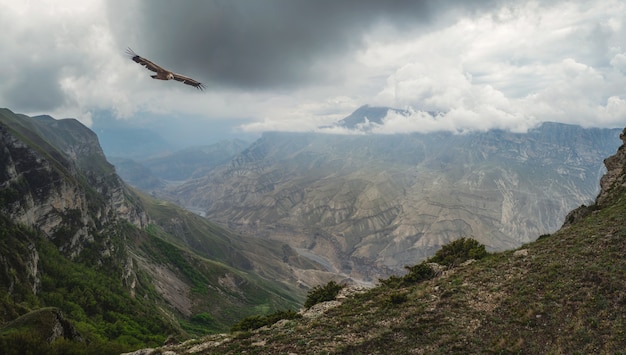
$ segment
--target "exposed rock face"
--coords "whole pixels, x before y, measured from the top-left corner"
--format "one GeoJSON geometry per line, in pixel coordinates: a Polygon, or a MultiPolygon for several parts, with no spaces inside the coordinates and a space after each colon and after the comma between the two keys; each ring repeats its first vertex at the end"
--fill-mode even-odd
{"type": "Polygon", "coordinates": [[[60,310],[56,309],[52,309],[50,312],[51,320],[50,322],[51,326],[51,333],[47,340],[51,343],[55,340],[61,337],[71,340],[78,341],[83,341],[81,336],[76,329],[70,322],[66,320],[63,314],[60,310]]]}
{"type": "Polygon", "coordinates": [[[616,154],[604,160],[607,171],[600,181],[601,190],[596,200],[596,204],[602,204],[611,197],[611,190],[613,189],[626,187],[626,176],[625,172],[626,162],[626,128],[619,136],[623,143],[616,152],[616,154]]]}
{"type": "Polygon", "coordinates": [[[50,141],[59,143],[54,146],[45,141],[37,142],[41,150],[35,150],[28,146],[10,130],[11,125],[16,125],[16,122],[8,121],[0,127],[0,150],[2,151],[0,171],[0,185],[2,189],[3,211],[14,220],[40,230],[70,255],[77,255],[81,250],[84,243],[93,241],[92,233],[114,218],[122,218],[139,227],[144,227],[148,223],[147,215],[139,208],[129,205],[125,196],[124,186],[117,176],[112,166],[108,164],[99,146],[96,135],[75,120],[64,120],[58,121],[44,117],[35,121],[34,128],[40,131],[50,141]],[[92,191],[81,188],[84,184],[76,183],[81,179],[86,180],[92,191]],[[100,203],[95,203],[89,199],[88,194],[99,197],[100,203]],[[56,147],[62,147],[64,152],[59,152],[56,147]]]}
{"type": "MultiPolygon", "coordinates": [[[[120,220],[125,220],[139,227],[147,225],[148,217],[142,209],[128,203],[126,188],[106,159],[98,143],[97,136],[77,121],[72,119],[58,121],[46,116],[31,118],[14,114],[7,110],[1,110],[0,115],[0,212],[12,220],[40,231],[58,247],[68,257],[73,258],[80,254],[88,244],[96,243],[103,258],[111,256],[115,251],[109,235],[103,232],[105,227],[120,220]],[[96,234],[100,240],[95,240],[96,234]]],[[[38,292],[40,284],[39,252],[33,243],[28,243],[28,249],[20,253],[26,272],[25,276],[34,294],[38,292]]],[[[127,285],[132,286],[137,276],[132,272],[124,275],[127,285]]],[[[14,267],[9,258],[0,256],[4,261],[6,271],[14,267]]],[[[7,271],[8,279],[12,275],[7,271]]],[[[11,283],[20,281],[13,279],[11,283]]]]}
{"type": "Polygon", "coordinates": [[[449,241],[462,237],[473,237],[493,250],[513,248],[559,228],[567,212],[596,196],[603,167],[598,162],[614,151],[619,130],[584,129],[574,126],[548,123],[525,134],[496,131],[458,135],[445,133],[398,135],[337,136],[314,134],[268,133],[225,166],[200,179],[194,180],[171,191],[172,198],[187,206],[204,210],[208,218],[258,236],[279,240],[315,256],[332,271],[368,280],[394,272],[428,257],[449,241]]]}
{"type": "Polygon", "coordinates": [[[622,189],[626,187],[626,176],[624,168],[626,165],[626,127],[619,137],[625,143],[620,146],[615,154],[604,160],[604,164],[607,170],[600,180],[600,191],[593,205],[589,206],[584,204],[568,213],[563,224],[563,228],[569,226],[588,215],[595,209],[599,208],[608,203],[619,195],[613,192],[617,189],[622,189]]]}

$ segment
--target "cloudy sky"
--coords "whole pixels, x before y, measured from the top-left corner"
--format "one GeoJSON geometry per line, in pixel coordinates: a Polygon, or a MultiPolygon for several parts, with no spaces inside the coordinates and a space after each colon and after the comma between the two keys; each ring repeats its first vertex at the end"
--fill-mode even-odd
{"type": "Polygon", "coordinates": [[[206,126],[214,122],[232,122],[232,129],[244,132],[275,130],[312,131],[341,119],[362,105],[385,106],[410,110],[411,114],[389,116],[374,132],[386,133],[441,130],[463,131],[499,128],[522,131],[546,120],[602,127],[623,127],[626,123],[626,4],[623,0],[521,1],[486,1],[264,0],[165,1],[161,0],[0,0],[0,106],[25,114],[49,114],[57,118],[74,117],[91,126],[101,112],[108,112],[122,122],[141,122],[149,125],[151,116],[206,126]],[[202,92],[181,83],[152,80],[148,71],[123,55],[127,47],[163,66],[203,82],[208,88],[202,92]],[[423,114],[424,110],[440,112],[436,117],[423,114]]]}

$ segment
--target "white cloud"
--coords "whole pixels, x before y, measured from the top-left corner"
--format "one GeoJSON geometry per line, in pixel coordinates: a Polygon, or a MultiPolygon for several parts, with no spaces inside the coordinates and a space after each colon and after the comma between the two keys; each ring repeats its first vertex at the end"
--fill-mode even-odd
{"type": "Polygon", "coordinates": [[[611,56],[611,51],[621,50],[619,46],[626,37],[621,22],[626,15],[626,7],[621,3],[610,1],[593,3],[560,3],[556,6],[542,6],[535,2],[527,2],[522,5],[497,10],[474,19],[461,19],[452,26],[415,38],[408,37],[392,43],[373,42],[362,58],[363,63],[377,62],[380,68],[395,68],[373,102],[379,105],[404,108],[409,107],[416,111],[442,111],[442,116],[431,122],[423,118],[412,120],[408,117],[388,117],[386,124],[394,126],[377,130],[397,132],[401,126],[408,131],[433,130],[432,126],[459,131],[478,129],[501,128],[523,131],[534,126],[541,121],[557,121],[586,125],[622,126],[626,121],[622,108],[626,93],[626,71],[626,57],[620,52],[611,56]],[[595,54],[586,49],[591,46],[600,51],[595,54]]]}
{"type": "MultiPolygon", "coordinates": [[[[133,27],[135,10],[108,14],[112,9],[103,1],[42,0],[37,2],[0,0],[0,22],[4,24],[0,39],[3,54],[0,58],[0,105],[27,114],[47,113],[57,117],[75,117],[90,125],[94,111],[111,110],[121,119],[134,120],[145,112],[193,117],[207,121],[233,118],[237,126],[246,118],[250,123],[238,127],[245,132],[272,130],[317,131],[345,133],[345,129],[329,126],[363,104],[378,105],[410,110],[410,115],[390,114],[381,126],[370,124],[370,131],[380,133],[443,130],[462,131],[495,128],[523,131],[543,121],[556,121],[594,126],[623,126],[626,121],[626,25],[626,4],[620,0],[543,2],[535,1],[515,2],[473,13],[448,11],[446,21],[412,27],[406,20],[398,27],[390,17],[371,26],[352,26],[351,38],[343,33],[343,43],[350,43],[352,52],[341,60],[311,59],[312,64],[327,66],[319,71],[338,73],[334,82],[313,80],[288,89],[223,87],[206,77],[207,91],[200,92],[179,83],[155,81],[150,78],[150,72],[124,57],[124,48],[142,43],[136,32],[125,33],[133,27]],[[441,114],[434,117],[421,111],[435,111],[441,114]]],[[[131,6],[142,5],[136,1],[131,6]]]]}

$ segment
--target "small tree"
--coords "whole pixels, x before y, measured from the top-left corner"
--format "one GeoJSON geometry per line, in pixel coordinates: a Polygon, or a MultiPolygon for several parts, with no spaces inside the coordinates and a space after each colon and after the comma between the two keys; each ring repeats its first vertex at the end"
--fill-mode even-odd
{"type": "Polygon", "coordinates": [[[304,304],[304,308],[309,308],[314,305],[318,303],[334,300],[338,294],[340,290],[345,286],[341,285],[334,281],[331,281],[324,286],[317,286],[310,290],[307,295],[307,298],[304,304]]]}
{"type": "Polygon", "coordinates": [[[431,257],[428,261],[448,266],[455,266],[464,262],[470,259],[480,259],[488,255],[484,245],[481,244],[475,240],[470,238],[461,238],[443,246],[441,249],[436,252],[435,256],[431,257]]]}
{"type": "Polygon", "coordinates": [[[404,277],[405,283],[413,284],[417,283],[431,279],[435,276],[435,272],[430,266],[423,262],[413,266],[404,266],[409,272],[404,277]]]}

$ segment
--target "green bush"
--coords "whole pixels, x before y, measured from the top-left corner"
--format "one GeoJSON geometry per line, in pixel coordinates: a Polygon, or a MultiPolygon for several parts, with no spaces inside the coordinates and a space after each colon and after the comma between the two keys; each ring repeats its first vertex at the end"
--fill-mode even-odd
{"type": "Polygon", "coordinates": [[[401,287],[404,283],[404,278],[400,276],[393,275],[386,279],[379,279],[379,282],[384,286],[391,288],[396,288],[401,287]]]}
{"type": "Polygon", "coordinates": [[[410,267],[406,266],[405,268],[410,272],[404,276],[404,282],[413,284],[417,283],[431,279],[435,276],[435,272],[430,266],[423,262],[423,263],[418,264],[410,267]]]}
{"type": "Polygon", "coordinates": [[[396,288],[403,287],[415,284],[434,278],[436,274],[434,270],[430,266],[424,262],[413,266],[404,266],[408,271],[407,275],[401,276],[392,276],[384,280],[380,279],[381,284],[390,288],[396,288]]]}
{"type": "Polygon", "coordinates": [[[461,238],[443,246],[432,258],[428,259],[428,262],[432,262],[448,266],[455,266],[464,262],[470,259],[480,259],[488,255],[485,249],[485,246],[473,239],[469,238],[461,238]]]}
{"type": "Polygon", "coordinates": [[[334,300],[338,294],[340,290],[345,286],[341,285],[334,281],[331,281],[324,286],[317,286],[308,292],[306,300],[304,304],[304,308],[309,308],[314,305],[322,302],[334,300]]]}
{"type": "Polygon", "coordinates": [[[386,302],[389,305],[398,305],[404,303],[408,300],[407,294],[405,293],[393,293],[391,294],[390,294],[386,302]]]}
{"type": "Polygon", "coordinates": [[[231,327],[231,332],[240,331],[247,331],[256,329],[274,324],[279,321],[283,319],[292,319],[301,318],[302,316],[294,311],[290,310],[285,311],[278,311],[274,313],[270,314],[266,316],[255,315],[244,319],[239,322],[231,327]]]}

